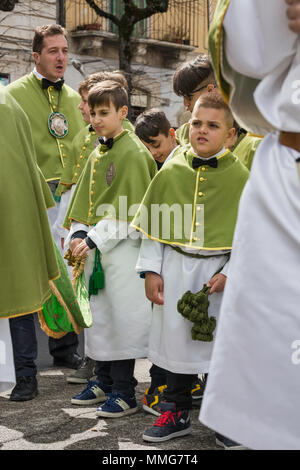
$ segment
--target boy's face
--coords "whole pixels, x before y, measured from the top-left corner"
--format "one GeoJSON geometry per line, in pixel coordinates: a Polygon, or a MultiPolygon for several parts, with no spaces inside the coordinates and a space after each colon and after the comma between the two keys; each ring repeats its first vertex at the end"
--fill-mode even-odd
{"type": "Polygon", "coordinates": [[[87,124],[90,123],[90,111],[88,103],[88,91],[82,91],[81,94],[81,101],[78,106],[78,108],[81,112],[82,116],[84,120],[87,124]]]}
{"type": "Polygon", "coordinates": [[[60,34],[56,34],[56,35],[44,37],[43,42],[43,47],[41,53],[35,52],[33,54],[36,66],[37,71],[46,78],[51,81],[55,81],[58,79],[62,78],[66,69],[68,61],[68,44],[66,39],[64,35],[60,34]]]}
{"type": "Polygon", "coordinates": [[[169,155],[176,146],[175,130],[172,127],[169,131],[168,137],[163,134],[159,133],[157,137],[150,137],[151,143],[146,142],[142,140],[144,144],[148,149],[152,155],[155,160],[162,163],[166,160],[169,155]]]}
{"type": "Polygon", "coordinates": [[[205,108],[197,105],[197,109],[193,113],[191,120],[189,124],[190,128],[190,142],[196,154],[203,158],[207,158],[214,155],[220,151],[221,151],[224,146],[227,139],[235,132],[234,128],[228,128],[228,124],[226,123],[225,112],[223,109],[205,108]]]}
{"type": "Polygon", "coordinates": [[[183,97],[184,103],[185,108],[186,106],[186,110],[192,112],[194,108],[196,102],[199,97],[203,94],[211,91],[214,89],[214,85],[210,84],[202,86],[201,82],[192,93],[183,97]]]}
{"type": "Polygon", "coordinates": [[[122,130],[122,123],[123,119],[127,116],[128,110],[127,106],[123,106],[117,110],[112,102],[110,101],[109,105],[105,104],[101,104],[90,110],[90,121],[95,132],[100,136],[108,138],[114,137],[118,135],[122,130]]]}

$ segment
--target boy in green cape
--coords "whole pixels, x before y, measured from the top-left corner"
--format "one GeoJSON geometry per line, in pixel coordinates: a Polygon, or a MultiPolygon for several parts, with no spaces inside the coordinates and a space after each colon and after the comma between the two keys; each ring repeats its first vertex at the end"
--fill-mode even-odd
{"type": "Polygon", "coordinates": [[[213,342],[196,341],[191,334],[192,323],[177,312],[177,303],[186,291],[199,292],[205,283],[210,290],[209,313],[217,317],[219,310],[226,278],[227,263],[230,252],[240,196],[248,176],[248,171],[235,156],[225,149],[224,142],[234,134],[233,119],[229,109],[217,92],[212,92],[200,97],[194,107],[190,124],[191,147],[185,147],[174,158],[167,162],[153,180],[132,223],[133,227],[142,232],[147,238],[143,239],[136,270],[140,273],[145,273],[145,286],[147,298],[154,303],[149,343],[149,360],[167,371],[167,387],[160,405],[161,415],[152,427],[144,432],[143,439],[149,442],[161,442],[191,433],[189,411],[192,405],[191,390],[194,374],[208,373],[213,342]]]}
{"type": "Polygon", "coordinates": [[[100,137],[101,143],[90,156],[75,190],[65,221],[65,226],[71,229],[69,239],[71,238],[70,248],[74,256],[87,256],[85,263],[85,275],[90,294],[90,303],[93,316],[93,326],[85,333],[85,351],[88,356],[96,361],[97,381],[89,381],[87,388],[83,392],[72,399],[71,403],[84,406],[105,401],[97,411],[97,415],[103,417],[120,417],[137,412],[135,393],[136,381],[134,377],[135,358],[147,356],[149,326],[151,314],[151,305],[145,298],[143,291],[143,281],[136,278],[135,268],[140,242],[134,229],[129,229],[129,225],[156,170],[155,162],[151,155],[135,134],[122,128],[122,123],[127,114],[127,93],[124,87],[114,81],[103,81],[90,90],[88,98],[92,126],[100,137]]]}
{"type": "MultiPolygon", "coordinates": [[[[63,222],[71,199],[74,193],[75,188],[89,156],[98,144],[98,136],[90,124],[90,115],[88,101],[88,92],[94,85],[108,79],[113,80],[119,83],[127,89],[127,82],[123,74],[118,71],[112,72],[101,72],[92,74],[79,84],[78,91],[81,97],[81,101],[78,106],[83,118],[87,125],[73,138],[71,154],[63,171],[59,186],[56,191],[56,195],[61,197],[59,211],[57,220],[55,224],[56,230],[61,236],[61,248],[63,251],[64,245],[64,241],[68,231],[63,226],[63,222]]],[[[68,383],[87,383],[88,379],[92,377],[94,373],[94,361],[87,357],[85,357],[80,367],[71,374],[67,376],[68,383]]],[[[127,118],[123,119],[123,129],[134,130],[133,126],[127,118]]]]}

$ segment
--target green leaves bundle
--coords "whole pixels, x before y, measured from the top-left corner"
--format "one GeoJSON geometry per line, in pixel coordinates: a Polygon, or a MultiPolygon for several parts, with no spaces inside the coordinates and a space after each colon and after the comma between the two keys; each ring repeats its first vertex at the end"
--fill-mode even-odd
{"type": "Polygon", "coordinates": [[[208,311],[209,303],[208,297],[210,288],[204,283],[202,290],[196,293],[192,293],[191,291],[187,291],[177,303],[177,310],[183,317],[194,323],[194,325],[191,330],[192,340],[196,340],[208,342],[213,341],[213,333],[216,327],[216,318],[212,316],[208,317],[208,311]]]}

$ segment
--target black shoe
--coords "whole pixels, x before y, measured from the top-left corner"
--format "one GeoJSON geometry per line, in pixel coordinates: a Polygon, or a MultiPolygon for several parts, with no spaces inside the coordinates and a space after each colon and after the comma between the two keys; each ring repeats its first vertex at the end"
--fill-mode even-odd
{"type": "Polygon", "coordinates": [[[238,443],[218,433],[215,434],[216,438],[216,443],[217,445],[222,447],[226,450],[246,450],[247,448],[241,444],[238,443]]]}
{"type": "Polygon", "coordinates": [[[37,381],[35,376],[20,376],[22,377],[17,377],[16,381],[16,385],[12,391],[9,400],[12,401],[26,401],[34,399],[38,394],[37,381]]]}
{"type": "Polygon", "coordinates": [[[82,356],[81,358],[77,353],[73,353],[61,358],[54,358],[53,363],[54,366],[59,367],[65,367],[73,369],[78,369],[80,366],[83,360],[82,356]]]}

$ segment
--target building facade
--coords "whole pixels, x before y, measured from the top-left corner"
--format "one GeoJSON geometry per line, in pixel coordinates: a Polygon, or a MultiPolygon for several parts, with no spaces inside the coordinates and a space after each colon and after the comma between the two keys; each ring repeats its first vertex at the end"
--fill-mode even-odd
{"type": "MultiPolygon", "coordinates": [[[[67,28],[70,47],[70,56],[65,78],[66,82],[75,89],[84,76],[103,70],[115,70],[119,68],[118,47],[118,36],[116,26],[108,19],[98,16],[88,5],[85,0],[21,0],[12,12],[0,12],[0,81],[5,84],[31,71],[34,65],[32,58],[31,43],[35,26],[58,22],[67,28]]],[[[173,126],[177,127],[187,120],[189,116],[185,111],[181,99],[172,92],[172,75],[180,63],[207,52],[207,32],[210,19],[213,13],[216,1],[212,0],[170,0],[167,13],[157,14],[136,24],[132,40],[133,60],[132,64],[133,74],[133,93],[130,99],[135,117],[146,108],[160,107],[166,114],[173,126]]],[[[97,4],[104,10],[118,16],[122,15],[122,0],[98,0],[97,4]]],[[[145,0],[134,0],[137,6],[145,7],[145,0]]]]}

